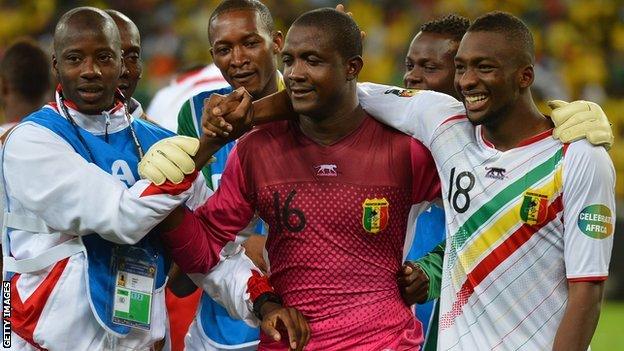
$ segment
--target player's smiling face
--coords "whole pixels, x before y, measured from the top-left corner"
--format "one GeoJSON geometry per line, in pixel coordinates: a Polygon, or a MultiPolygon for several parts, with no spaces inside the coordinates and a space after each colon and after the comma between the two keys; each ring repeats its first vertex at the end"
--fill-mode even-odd
{"type": "Polygon", "coordinates": [[[495,123],[498,118],[510,110],[519,96],[520,90],[518,83],[520,68],[514,55],[517,51],[502,33],[479,31],[466,33],[461,42],[455,60],[455,88],[459,93],[467,111],[468,118],[474,125],[495,123]]]}
{"type": "Polygon", "coordinates": [[[453,60],[459,43],[447,35],[435,33],[419,32],[414,38],[410,45],[405,61],[405,67],[404,84],[406,88],[413,89],[422,89],[438,91],[453,96],[458,97],[454,86],[454,76],[455,72],[453,60]]]}
{"type": "Polygon", "coordinates": [[[282,54],[282,60],[284,64],[284,74],[286,89],[295,111],[300,114],[317,119],[327,118],[327,112],[335,109],[344,95],[347,81],[345,74],[346,70],[345,61],[332,43],[331,38],[321,29],[311,26],[293,26],[288,32],[282,54]]]}
{"type": "Polygon", "coordinates": [[[262,21],[258,12],[250,10],[235,10],[222,13],[212,20],[209,28],[212,47],[211,52],[214,62],[230,85],[236,88],[243,87],[256,99],[274,93],[277,87],[276,79],[276,65],[275,58],[282,46],[282,34],[278,32],[271,34],[262,21]]]}

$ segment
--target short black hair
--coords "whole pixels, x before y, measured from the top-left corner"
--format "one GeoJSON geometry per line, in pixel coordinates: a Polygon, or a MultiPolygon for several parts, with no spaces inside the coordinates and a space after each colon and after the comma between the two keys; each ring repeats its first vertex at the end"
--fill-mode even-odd
{"type": "Polygon", "coordinates": [[[22,39],[12,44],[5,52],[3,57],[0,62],[0,74],[20,96],[30,102],[36,103],[40,101],[48,92],[51,86],[51,81],[50,62],[46,53],[41,49],[39,45],[32,40],[28,39],[22,39]]]}
{"type": "Polygon", "coordinates": [[[111,36],[114,45],[120,48],[121,42],[118,28],[115,22],[110,15],[100,9],[92,7],[85,6],[71,9],[61,16],[55,28],[53,41],[55,55],[60,56],[61,49],[67,42],[66,36],[70,33],[83,30],[100,30],[104,33],[111,36]]]}
{"type": "Polygon", "coordinates": [[[333,45],[340,53],[345,60],[353,57],[362,55],[362,42],[360,29],[356,22],[349,16],[344,13],[331,8],[321,8],[304,13],[293,22],[292,27],[299,26],[309,26],[323,29],[327,34],[331,36],[333,45]]]}
{"type": "Polygon", "coordinates": [[[216,7],[209,18],[208,29],[209,41],[213,42],[210,37],[210,26],[215,18],[220,15],[231,11],[244,10],[254,11],[259,14],[261,21],[267,31],[271,33],[275,30],[274,21],[268,7],[258,0],[224,0],[216,7]]]}
{"type": "Polygon", "coordinates": [[[459,42],[470,26],[470,20],[462,16],[455,14],[450,14],[441,18],[435,19],[425,23],[420,28],[420,32],[433,33],[447,35],[453,38],[453,40],[459,42]]]}
{"type": "Polygon", "coordinates": [[[469,32],[476,32],[481,31],[502,33],[510,43],[517,43],[516,47],[520,49],[525,53],[531,64],[535,61],[535,52],[533,36],[524,22],[515,16],[509,13],[500,11],[494,11],[485,14],[477,18],[467,30],[469,32]]]}

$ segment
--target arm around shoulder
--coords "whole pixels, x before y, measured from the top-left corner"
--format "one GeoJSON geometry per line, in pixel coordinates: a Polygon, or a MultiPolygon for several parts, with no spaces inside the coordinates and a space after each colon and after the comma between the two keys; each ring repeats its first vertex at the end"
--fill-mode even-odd
{"type": "Polygon", "coordinates": [[[433,91],[421,90],[414,90],[372,83],[358,83],[358,98],[363,108],[372,116],[381,122],[412,136],[428,147],[434,132],[447,119],[457,116],[465,115],[465,110],[462,104],[451,96],[433,91]]]}

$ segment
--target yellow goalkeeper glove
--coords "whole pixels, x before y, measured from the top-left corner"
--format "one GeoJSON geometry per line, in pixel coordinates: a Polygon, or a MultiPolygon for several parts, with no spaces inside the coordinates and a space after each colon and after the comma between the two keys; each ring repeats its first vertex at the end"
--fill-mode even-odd
{"type": "Polygon", "coordinates": [[[183,136],[174,136],[159,141],[152,145],[138,165],[138,171],[141,177],[149,180],[158,185],[162,185],[167,179],[175,184],[179,184],[184,178],[185,174],[190,174],[194,172],[195,168],[195,164],[191,156],[195,155],[199,148],[199,139],[183,136]]]}
{"type": "Polygon", "coordinates": [[[548,106],[552,109],[551,118],[555,125],[553,133],[553,137],[565,143],[585,138],[594,145],[602,145],[609,151],[614,141],[614,136],[609,121],[600,106],[595,103],[586,101],[576,101],[569,103],[559,100],[548,101],[548,106]]]}

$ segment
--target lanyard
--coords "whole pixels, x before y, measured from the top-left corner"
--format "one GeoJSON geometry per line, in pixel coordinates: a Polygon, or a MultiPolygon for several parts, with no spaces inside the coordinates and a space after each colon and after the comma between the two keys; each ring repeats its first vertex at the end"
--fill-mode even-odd
{"type": "MultiPolygon", "coordinates": [[[[64,100],[65,100],[61,92],[59,92],[59,101],[63,113],[70,122],[76,131],[78,137],[83,145],[87,150],[90,157],[90,161],[94,164],[95,160],[91,151],[86,142],[80,133],[77,124],[69,112],[64,100]]],[[[125,116],[129,126],[130,131],[133,141],[139,160],[143,159],[144,152],[133,126],[126,102],[124,102],[124,110],[125,116]]]]}

